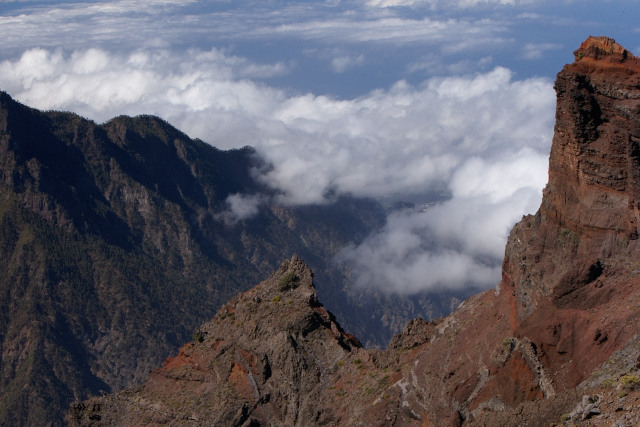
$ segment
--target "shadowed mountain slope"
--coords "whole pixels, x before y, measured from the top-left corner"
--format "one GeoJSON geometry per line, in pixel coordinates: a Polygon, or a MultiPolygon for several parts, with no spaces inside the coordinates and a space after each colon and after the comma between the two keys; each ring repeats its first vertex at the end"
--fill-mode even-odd
{"type": "MultiPolygon", "coordinates": [[[[290,208],[264,203],[254,218],[234,222],[228,215],[227,197],[232,194],[269,194],[251,178],[250,169],[262,165],[252,149],[220,151],[201,141],[191,139],[156,116],[118,117],[100,126],[71,113],[37,111],[13,101],[8,95],[0,92],[0,423],[8,425],[60,425],[70,402],[142,382],[150,370],[191,337],[192,330],[240,290],[244,290],[277,267],[281,259],[297,252],[309,260],[326,282],[341,284],[341,275],[331,263],[334,252],[348,243],[356,242],[384,223],[384,212],[376,202],[344,198],[329,206],[290,208]]],[[[346,299],[341,285],[336,289],[325,288],[327,294],[336,293],[346,299]]]]}

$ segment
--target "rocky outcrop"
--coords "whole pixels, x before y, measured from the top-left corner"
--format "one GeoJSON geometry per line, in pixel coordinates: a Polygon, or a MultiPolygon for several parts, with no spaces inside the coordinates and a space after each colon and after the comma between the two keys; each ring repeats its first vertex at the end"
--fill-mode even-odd
{"type": "Polygon", "coordinates": [[[78,404],[72,409],[71,424],[89,425],[96,421],[107,424],[136,425],[162,424],[183,422],[198,425],[260,425],[268,423],[283,425],[337,424],[346,416],[332,406],[332,400],[345,399],[335,381],[339,370],[363,363],[356,355],[364,352],[356,339],[343,331],[331,314],[318,303],[310,268],[296,257],[284,262],[273,276],[252,289],[235,297],[220,310],[213,319],[194,332],[194,341],[184,346],[176,357],[167,359],[162,367],[151,372],[144,386],[123,393],[78,404]]]}
{"type": "Polygon", "coordinates": [[[512,230],[506,246],[502,280],[497,289],[469,299],[461,309],[445,320],[444,334],[453,335],[448,343],[435,345],[434,338],[418,359],[421,364],[436,360],[450,369],[451,376],[443,381],[423,368],[415,373],[426,389],[439,391],[434,402],[427,400],[425,415],[431,419],[456,416],[456,410],[462,419],[471,420],[537,399],[557,399],[572,390],[636,334],[640,325],[636,299],[640,297],[638,273],[638,207],[640,186],[638,157],[640,121],[640,61],[610,38],[589,37],[575,53],[575,62],[566,66],[558,75],[555,86],[558,95],[555,130],[549,165],[549,182],[544,191],[542,205],[536,215],[524,217],[512,230]]]}
{"type": "Polygon", "coordinates": [[[554,374],[558,389],[572,387],[585,378],[597,364],[603,361],[635,332],[631,326],[638,320],[633,305],[625,304],[636,288],[638,245],[638,212],[640,200],[640,60],[609,38],[589,37],[575,53],[576,61],[559,72],[555,87],[558,95],[555,131],[550,158],[549,179],[538,215],[524,219],[513,229],[507,248],[504,266],[503,290],[513,289],[515,300],[514,325],[521,334],[534,337],[548,367],[554,374]]]}
{"type": "Polygon", "coordinates": [[[191,425],[195,426],[324,425],[354,425],[373,426],[415,424],[422,418],[423,406],[415,406],[416,399],[426,398],[424,390],[416,389],[416,378],[411,376],[416,355],[435,331],[435,325],[421,320],[411,321],[403,333],[394,338],[390,351],[363,350],[357,339],[343,330],[332,315],[318,302],[311,269],[296,256],[288,260],[268,279],[229,301],[213,318],[194,333],[193,341],[183,346],[177,356],[168,358],[161,368],[152,371],[144,384],[136,388],[72,404],[68,417],[70,425],[191,425]]]}
{"type": "Polygon", "coordinates": [[[467,299],[452,315],[435,321],[413,320],[385,351],[365,351],[348,338],[317,303],[305,269],[294,258],[268,281],[234,300],[204,328],[204,342],[188,344],[175,360],[153,373],[143,388],[74,405],[70,416],[73,424],[90,424],[91,415],[105,422],[171,422],[179,420],[196,425],[229,421],[239,425],[279,423],[285,425],[544,425],[567,422],[596,425],[600,422],[637,422],[640,375],[638,332],[640,328],[640,258],[638,212],[640,208],[640,61],[610,38],[588,38],[575,53],[575,61],[559,72],[555,86],[558,96],[555,131],[549,165],[549,180],[539,212],[525,217],[512,229],[505,251],[502,282],[494,289],[467,299]],[[292,293],[278,294],[277,282],[291,271],[304,279],[292,293]],[[203,412],[189,419],[200,401],[218,409],[208,416],[203,412]],[[269,360],[268,379],[265,373],[265,360],[269,360]],[[213,384],[220,395],[212,394],[213,384]]]}

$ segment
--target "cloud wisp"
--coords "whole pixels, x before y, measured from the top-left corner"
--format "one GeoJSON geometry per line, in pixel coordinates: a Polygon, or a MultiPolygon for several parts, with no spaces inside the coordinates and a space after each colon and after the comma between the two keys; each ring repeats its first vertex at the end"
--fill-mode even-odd
{"type": "Polygon", "coordinates": [[[427,6],[433,9],[445,9],[449,8],[464,9],[488,6],[512,6],[535,3],[536,1],[540,2],[540,0],[367,0],[365,4],[375,7],[380,7],[417,6],[427,6]]]}
{"type": "Polygon", "coordinates": [[[228,196],[225,202],[226,202],[227,209],[219,214],[216,218],[231,227],[239,221],[249,219],[256,216],[259,212],[260,206],[269,200],[266,196],[259,194],[247,194],[235,193],[228,196]]]}
{"type": "Polygon", "coordinates": [[[367,239],[360,245],[347,247],[340,252],[339,260],[353,271],[356,287],[369,287],[400,294],[463,288],[469,286],[485,288],[498,284],[500,277],[500,269],[506,238],[512,225],[525,212],[533,212],[539,206],[541,197],[539,186],[546,181],[547,157],[526,148],[499,159],[483,160],[475,158],[464,163],[453,175],[450,185],[453,191],[452,198],[427,209],[407,209],[391,214],[384,229],[367,239]]]}

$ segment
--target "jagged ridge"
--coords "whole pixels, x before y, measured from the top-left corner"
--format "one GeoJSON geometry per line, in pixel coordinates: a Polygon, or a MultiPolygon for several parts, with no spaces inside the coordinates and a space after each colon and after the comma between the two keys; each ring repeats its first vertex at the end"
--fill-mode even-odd
{"type": "Polygon", "coordinates": [[[162,368],[153,371],[144,385],[133,391],[122,393],[98,403],[81,403],[75,407],[74,422],[82,424],[93,419],[109,424],[145,425],[170,423],[185,420],[201,424],[236,425],[268,420],[280,424],[289,424],[294,420],[314,420],[320,423],[339,421],[339,416],[326,404],[334,373],[361,348],[356,339],[344,333],[331,314],[318,303],[310,268],[297,258],[284,262],[272,277],[229,301],[210,322],[205,323],[196,333],[193,341],[182,348],[176,357],[167,359],[162,368]]]}

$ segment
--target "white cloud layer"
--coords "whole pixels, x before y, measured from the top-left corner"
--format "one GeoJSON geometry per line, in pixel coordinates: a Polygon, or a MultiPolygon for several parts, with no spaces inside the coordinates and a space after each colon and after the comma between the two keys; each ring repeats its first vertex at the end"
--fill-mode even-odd
{"type": "MultiPolygon", "coordinates": [[[[494,47],[508,42],[500,37],[508,28],[509,22],[487,18],[439,19],[419,14],[404,16],[379,12],[380,8],[373,8],[354,2],[332,5],[322,1],[296,2],[275,6],[270,2],[248,1],[246,7],[228,6],[223,2],[155,0],[151,1],[133,0],[112,0],[91,2],[53,2],[48,6],[36,6],[26,9],[28,13],[0,16],[0,33],[4,38],[1,50],[9,50],[29,46],[66,46],[70,48],[81,48],[89,43],[95,46],[142,47],[168,47],[173,43],[187,41],[200,46],[208,44],[209,39],[242,41],[295,39],[310,40],[332,46],[365,43],[410,44],[427,44],[449,52],[460,52],[489,44],[494,47]]],[[[427,1],[432,7],[450,9],[451,4],[446,1],[427,1]]],[[[496,0],[459,0],[456,4],[461,5],[496,0]]],[[[425,1],[398,1],[405,6],[420,5],[425,1]]],[[[389,0],[384,0],[375,6],[389,6],[389,0]]]]}
{"type": "Polygon", "coordinates": [[[547,156],[528,148],[523,148],[518,152],[513,152],[495,159],[485,160],[474,157],[464,162],[454,173],[450,183],[453,193],[451,199],[423,211],[407,210],[390,215],[385,227],[380,233],[369,237],[361,246],[344,248],[339,259],[353,270],[357,286],[373,287],[390,292],[405,293],[470,286],[491,287],[500,281],[500,264],[509,230],[524,212],[533,212],[538,208],[541,198],[540,188],[546,181],[547,156]]]}
{"type": "MultiPolygon", "coordinates": [[[[397,193],[421,193],[440,182],[449,183],[453,174],[470,156],[491,166],[499,157],[517,152],[526,147],[547,157],[551,133],[554,96],[549,82],[541,79],[513,82],[510,71],[498,67],[490,73],[467,77],[432,79],[417,88],[401,81],[388,90],[373,92],[364,97],[347,101],[309,95],[286,98],[273,113],[272,118],[284,129],[261,143],[260,148],[275,164],[276,168],[264,176],[265,181],[285,191],[284,202],[321,202],[323,193],[331,191],[376,197],[397,193]]],[[[502,191],[500,179],[494,177],[495,191],[502,191]]],[[[526,176],[524,182],[532,182],[526,176]]]]}
{"type": "Polygon", "coordinates": [[[482,6],[513,6],[533,3],[541,0],[367,0],[365,4],[375,7],[387,7],[410,6],[426,5],[431,7],[440,9],[445,8],[472,8],[482,6]]]}
{"type": "MultiPolygon", "coordinates": [[[[524,213],[537,209],[546,177],[546,163],[552,134],[554,95],[550,81],[538,78],[516,81],[509,69],[497,67],[489,73],[429,79],[417,86],[400,81],[388,89],[380,89],[354,99],[341,100],[309,94],[293,95],[258,82],[264,77],[290,72],[286,64],[259,64],[220,50],[188,50],[179,55],[161,49],[141,50],[122,55],[99,49],[78,50],[68,54],[60,50],[31,49],[17,59],[0,62],[0,86],[19,100],[33,107],[73,111],[101,122],[119,114],[157,114],[191,135],[223,148],[253,145],[274,167],[258,176],[266,183],[282,192],[278,202],[289,204],[325,203],[333,199],[326,195],[349,194],[381,198],[392,194],[425,193],[436,187],[447,187],[453,198],[425,212],[393,214],[382,233],[343,253],[343,260],[350,261],[359,283],[399,292],[413,292],[438,286],[493,285],[499,280],[498,264],[509,227],[524,213]]],[[[264,200],[261,196],[230,196],[227,221],[251,218],[264,200]]]]}

